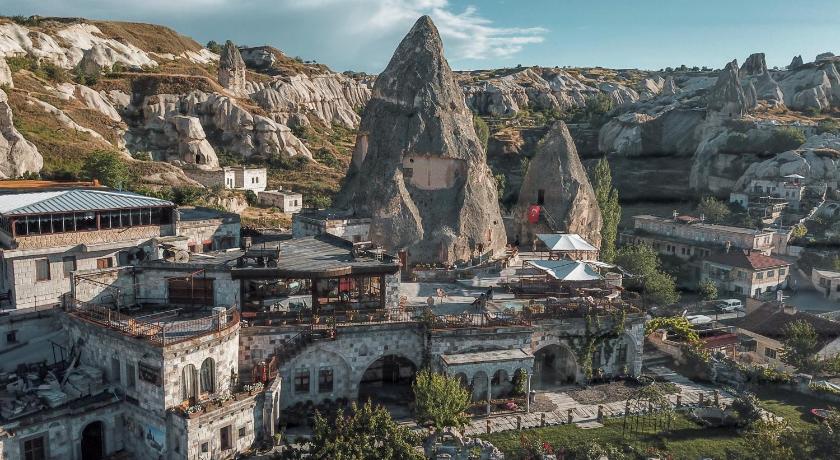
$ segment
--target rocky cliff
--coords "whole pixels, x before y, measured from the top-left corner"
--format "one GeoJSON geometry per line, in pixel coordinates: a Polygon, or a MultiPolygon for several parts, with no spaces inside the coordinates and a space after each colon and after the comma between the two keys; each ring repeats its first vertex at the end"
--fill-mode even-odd
{"type": "Polygon", "coordinates": [[[360,131],[345,185],[340,196],[342,204],[357,214],[371,217],[371,239],[391,251],[407,250],[410,263],[450,263],[466,260],[477,250],[499,252],[504,249],[506,238],[499,208],[495,182],[486,163],[486,155],[474,131],[472,117],[443,53],[443,46],[437,30],[429,17],[425,16],[418,20],[399,45],[387,67],[378,77],[361,121],[360,131]]]}
{"type": "Polygon", "coordinates": [[[537,233],[549,233],[556,232],[577,233],[596,246],[600,246],[602,218],[593,189],[578,155],[569,130],[563,122],[556,122],[539,144],[535,154],[529,164],[519,195],[519,201],[513,212],[514,222],[517,229],[516,239],[523,243],[531,242],[537,233]],[[539,222],[535,224],[528,221],[528,212],[531,205],[540,205],[542,214],[539,222]]]}

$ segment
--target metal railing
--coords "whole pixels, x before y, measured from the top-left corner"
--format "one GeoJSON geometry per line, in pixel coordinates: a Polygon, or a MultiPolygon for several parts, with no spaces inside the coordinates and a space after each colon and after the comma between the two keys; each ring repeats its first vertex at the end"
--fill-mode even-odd
{"type": "Polygon", "coordinates": [[[86,320],[137,338],[143,339],[160,346],[170,345],[231,328],[239,323],[239,311],[234,307],[229,308],[222,312],[203,317],[183,320],[173,319],[164,312],[139,317],[131,316],[115,311],[108,307],[79,301],[75,301],[70,313],[86,320]]]}

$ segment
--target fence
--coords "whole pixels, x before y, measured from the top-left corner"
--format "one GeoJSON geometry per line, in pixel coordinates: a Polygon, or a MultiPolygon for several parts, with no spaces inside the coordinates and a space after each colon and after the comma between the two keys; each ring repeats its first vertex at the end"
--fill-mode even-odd
{"type": "Polygon", "coordinates": [[[239,311],[234,307],[204,317],[184,320],[170,319],[177,316],[177,311],[162,312],[140,317],[130,316],[113,310],[106,306],[76,301],[71,313],[92,322],[134,337],[150,341],[156,345],[165,346],[188,340],[208,334],[225,330],[239,323],[239,311]]]}

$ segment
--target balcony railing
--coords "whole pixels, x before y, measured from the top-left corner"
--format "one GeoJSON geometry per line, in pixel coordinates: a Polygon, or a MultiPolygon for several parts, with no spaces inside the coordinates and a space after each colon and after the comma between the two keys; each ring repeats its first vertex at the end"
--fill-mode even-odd
{"type": "Polygon", "coordinates": [[[138,316],[132,316],[118,312],[106,306],[78,301],[72,303],[71,314],[94,323],[130,336],[148,341],[155,345],[164,346],[170,345],[228,329],[235,326],[239,323],[239,311],[234,307],[203,317],[180,320],[172,319],[172,315],[165,312],[150,315],[138,316]]]}

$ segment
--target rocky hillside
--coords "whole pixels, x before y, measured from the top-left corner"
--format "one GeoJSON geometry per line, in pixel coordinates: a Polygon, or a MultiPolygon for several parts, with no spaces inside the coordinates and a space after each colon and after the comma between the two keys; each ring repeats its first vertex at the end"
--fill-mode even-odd
{"type": "Polygon", "coordinates": [[[270,166],[270,184],[298,188],[319,200],[334,193],[349,161],[349,147],[370,92],[367,85],[319,65],[291,58],[271,47],[241,48],[233,46],[211,50],[167,28],[146,24],[35,17],[25,19],[0,18],[0,102],[0,128],[5,142],[0,143],[0,176],[9,177],[38,173],[45,177],[73,177],[85,174],[84,163],[93,152],[104,151],[121,155],[144,185],[197,185],[182,173],[182,168],[209,169],[238,162],[270,166]]]}
{"type": "MultiPolygon", "coordinates": [[[[142,185],[158,188],[168,185],[195,185],[183,171],[243,163],[269,166],[269,185],[300,189],[314,205],[329,204],[349,166],[362,112],[370,97],[376,76],[348,72],[339,75],[325,66],[289,56],[270,46],[246,47],[211,42],[205,47],[162,26],[68,18],[0,18],[0,178],[31,174],[68,178],[86,175],[85,162],[95,151],[118,153],[142,185]]],[[[628,69],[537,67],[453,72],[465,104],[476,116],[479,138],[499,186],[502,206],[510,212],[519,202],[519,191],[541,140],[556,121],[565,121],[584,165],[606,154],[613,166],[615,180],[625,203],[696,199],[707,194],[726,196],[730,190],[744,187],[749,178],[794,171],[822,184],[840,180],[837,142],[840,107],[840,59],[827,52],[809,61],[797,55],[786,69],[768,69],[763,54],[755,52],[740,65],[732,60],[721,70],[684,68],[647,71],[628,69]]]]}

